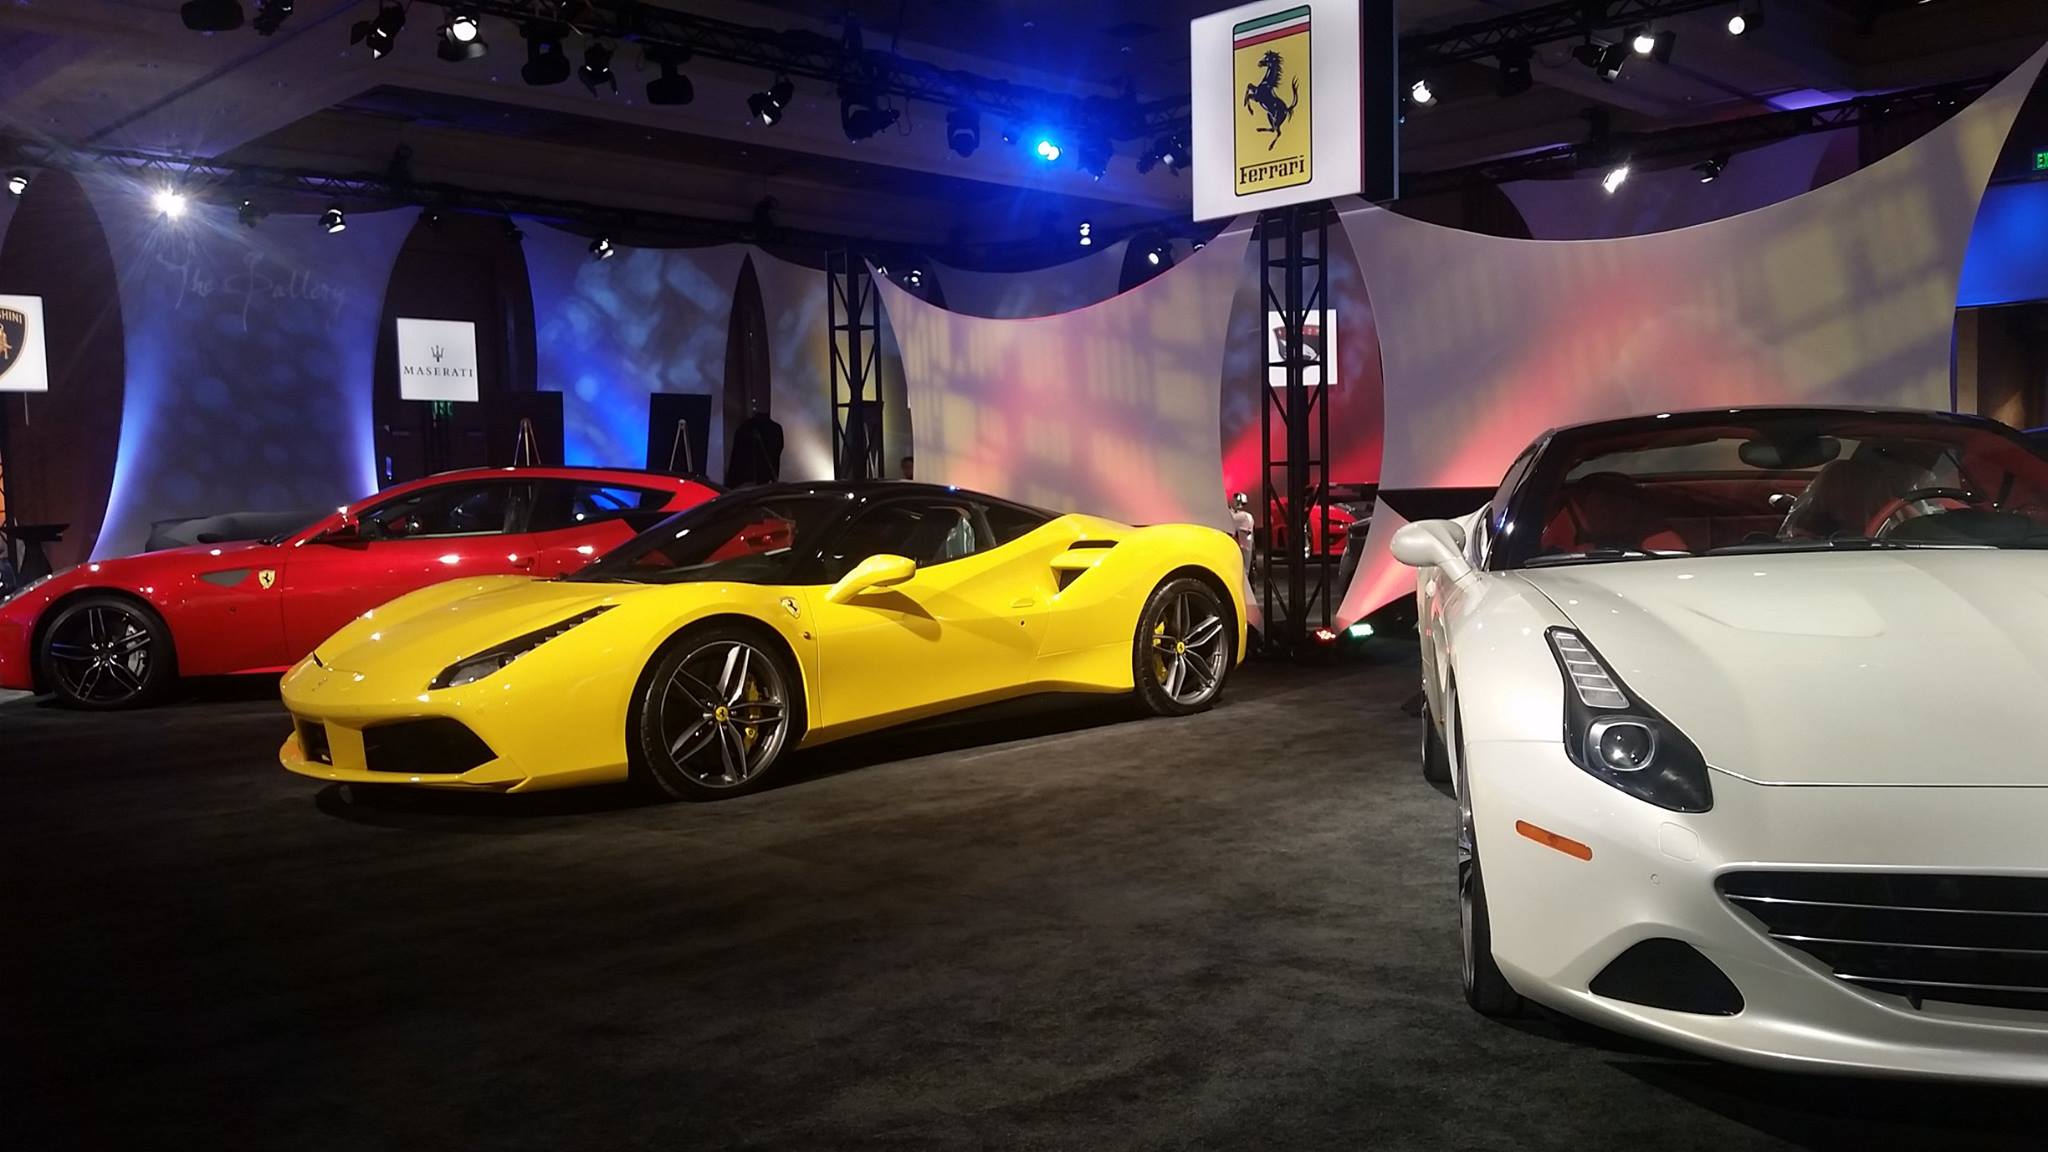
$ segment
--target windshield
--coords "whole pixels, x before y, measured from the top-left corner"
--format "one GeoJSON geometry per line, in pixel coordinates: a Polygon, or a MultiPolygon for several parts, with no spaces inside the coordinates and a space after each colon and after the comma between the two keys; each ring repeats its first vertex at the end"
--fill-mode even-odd
{"type": "Polygon", "coordinates": [[[1906,414],[1801,411],[1675,416],[1668,425],[1634,421],[1556,433],[1525,488],[1514,497],[1512,541],[1504,540],[1503,567],[1753,552],[1873,548],[2048,548],[2048,461],[2016,436],[1989,424],[1906,414]]]}
{"type": "Polygon", "coordinates": [[[708,581],[768,584],[793,583],[798,563],[814,549],[817,536],[849,507],[849,497],[843,494],[756,495],[742,492],[722,497],[669,518],[566,579],[573,581],[667,584],[708,581]]]}

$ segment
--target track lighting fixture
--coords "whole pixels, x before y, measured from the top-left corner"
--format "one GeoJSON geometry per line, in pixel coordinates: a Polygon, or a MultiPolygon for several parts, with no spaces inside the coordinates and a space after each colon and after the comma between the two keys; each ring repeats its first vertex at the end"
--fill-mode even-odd
{"type": "Polygon", "coordinates": [[[217,32],[230,31],[241,27],[245,17],[240,0],[189,0],[181,5],[180,13],[183,24],[188,30],[200,32],[217,32]]]}
{"type": "Polygon", "coordinates": [[[594,96],[600,87],[608,87],[615,95],[618,87],[615,74],[611,66],[614,49],[600,42],[592,42],[585,48],[584,61],[577,73],[581,82],[594,96]]]}
{"type": "Polygon", "coordinates": [[[319,219],[320,226],[328,234],[332,235],[344,232],[347,228],[346,216],[342,208],[338,205],[332,205],[323,212],[319,219]]]}
{"type": "Polygon", "coordinates": [[[550,86],[565,82],[569,77],[571,68],[562,44],[563,30],[560,25],[537,21],[522,26],[521,34],[526,43],[527,61],[521,70],[521,76],[529,86],[550,86]]]}
{"type": "Polygon", "coordinates": [[[374,60],[382,58],[392,50],[406,20],[405,6],[398,0],[382,0],[378,14],[373,19],[357,22],[351,30],[351,43],[368,46],[374,60]]]}
{"type": "Polygon", "coordinates": [[[980,119],[978,111],[971,108],[956,108],[949,111],[947,117],[947,132],[949,148],[956,154],[964,158],[972,155],[980,145],[980,119]]]}
{"type": "Polygon", "coordinates": [[[766,126],[774,126],[781,120],[794,94],[794,83],[786,77],[778,77],[769,89],[752,94],[748,99],[748,106],[751,118],[766,126]]]}
{"type": "Polygon", "coordinates": [[[443,61],[462,62],[479,58],[487,53],[488,47],[482,38],[479,17],[471,10],[455,9],[448,17],[438,32],[437,54],[443,61]]]}

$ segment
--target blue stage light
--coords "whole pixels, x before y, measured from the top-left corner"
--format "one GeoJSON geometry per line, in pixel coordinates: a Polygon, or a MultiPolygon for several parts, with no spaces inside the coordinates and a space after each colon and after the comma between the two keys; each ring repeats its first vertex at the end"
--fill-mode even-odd
{"type": "Polygon", "coordinates": [[[1048,162],[1057,161],[1062,154],[1062,149],[1056,142],[1048,138],[1040,138],[1035,145],[1035,151],[1039,158],[1048,162]]]}

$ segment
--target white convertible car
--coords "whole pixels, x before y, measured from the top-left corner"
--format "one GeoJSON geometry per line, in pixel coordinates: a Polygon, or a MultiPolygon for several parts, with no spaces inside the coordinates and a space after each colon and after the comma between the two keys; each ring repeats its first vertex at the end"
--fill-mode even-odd
{"type": "Polygon", "coordinates": [[[1394,554],[1418,572],[1425,698],[1424,774],[1453,781],[1461,818],[1458,877],[1466,996],[1482,1013],[1513,1013],[1526,998],[1582,1019],[1712,1056],[1773,1067],[2048,1083],[2048,462],[2007,427],[1973,417],[1887,411],[1761,408],[1657,415],[1553,430],[1523,452],[1487,507],[1461,520],[1411,523],[1394,537],[1394,554]]]}

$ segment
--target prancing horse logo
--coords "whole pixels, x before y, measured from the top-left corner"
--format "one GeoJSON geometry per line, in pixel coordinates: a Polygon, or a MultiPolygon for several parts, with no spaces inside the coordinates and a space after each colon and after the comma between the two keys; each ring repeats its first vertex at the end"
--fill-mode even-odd
{"type": "Polygon", "coordinates": [[[258,581],[262,589],[269,590],[276,584],[277,572],[272,569],[264,569],[258,571],[258,581]]]}

